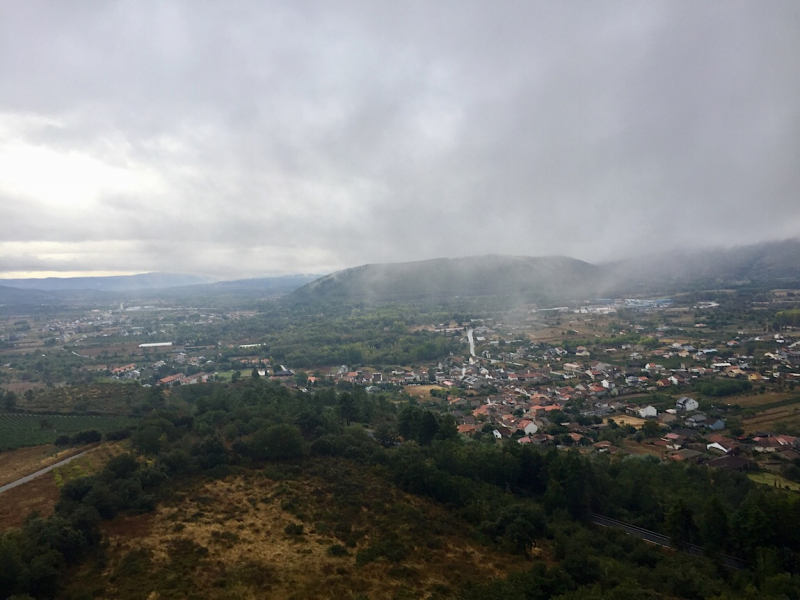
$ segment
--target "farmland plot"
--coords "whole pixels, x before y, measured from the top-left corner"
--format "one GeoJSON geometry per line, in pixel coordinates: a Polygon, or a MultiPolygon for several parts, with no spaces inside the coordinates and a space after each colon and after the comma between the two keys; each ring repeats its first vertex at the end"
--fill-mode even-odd
{"type": "Polygon", "coordinates": [[[71,435],[81,431],[90,430],[96,430],[102,433],[123,428],[135,422],[135,419],[124,417],[86,416],[72,415],[40,415],[8,413],[0,415],[0,451],[27,446],[32,446],[53,443],[57,437],[64,435],[71,435]]]}

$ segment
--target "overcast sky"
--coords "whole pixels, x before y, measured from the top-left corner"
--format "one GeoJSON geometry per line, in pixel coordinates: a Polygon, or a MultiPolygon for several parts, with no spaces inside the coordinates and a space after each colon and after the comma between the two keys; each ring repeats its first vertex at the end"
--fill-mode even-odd
{"type": "Polygon", "coordinates": [[[800,2],[788,1],[465,1],[135,1],[125,2],[0,0],[0,277],[158,271],[192,273],[224,278],[291,273],[321,273],[366,263],[482,254],[567,255],[593,262],[678,248],[741,244],[800,236],[800,2]]]}

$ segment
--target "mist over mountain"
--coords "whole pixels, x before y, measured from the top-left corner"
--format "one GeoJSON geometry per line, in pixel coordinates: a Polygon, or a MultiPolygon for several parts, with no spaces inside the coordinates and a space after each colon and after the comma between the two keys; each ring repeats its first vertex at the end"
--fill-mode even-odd
{"type": "Polygon", "coordinates": [[[124,276],[2,280],[0,287],[0,304],[12,306],[90,301],[149,301],[157,299],[192,303],[229,304],[284,296],[293,303],[328,302],[391,302],[440,300],[492,296],[536,302],[550,302],[636,294],[663,294],[692,289],[752,286],[797,287],[800,283],[800,238],[748,246],[662,253],[597,265],[564,256],[533,257],[493,255],[365,265],[335,272],[321,277],[307,274],[213,282],[198,276],[158,273],[124,276]]]}
{"type": "Polygon", "coordinates": [[[643,256],[613,263],[601,265],[604,281],[603,288],[607,291],[630,292],[648,289],[667,291],[701,287],[764,285],[794,287],[800,282],[800,238],[781,241],[729,248],[711,248],[702,250],[680,251],[643,256]]]}
{"type": "Polygon", "coordinates": [[[231,305],[283,296],[320,277],[320,275],[297,274],[282,276],[243,279],[174,287],[142,290],[128,293],[128,300],[143,301],[163,300],[204,305],[216,305],[220,304],[231,305]]]}
{"type": "Polygon", "coordinates": [[[290,298],[297,302],[324,300],[379,302],[388,301],[436,300],[459,297],[500,296],[516,296],[527,299],[548,297],[553,299],[580,296],[593,293],[599,282],[599,268],[588,263],[563,256],[537,257],[487,255],[462,258],[442,258],[414,262],[365,265],[336,272],[305,285],[291,294],[290,298]]]}
{"type": "Polygon", "coordinates": [[[427,300],[483,296],[516,297],[530,301],[547,300],[589,299],[602,295],[622,296],[634,293],[666,293],[708,286],[785,285],[791,287],[800,283],[800,239],[733,248],[658,254],[608,264],[596,265],[563,256],[535,257],[493,255],[461,258],[444,258],[413,262],[365,265],[332,273],[295,290],[288,298],[298,302],[327,301],[358,301],[373,302],[427,300]]]}
{"type": "Polygon", "coordinates": [[[238,290],[259,290],[274,293],[289,293],[308,283],[322,276],[318,274],[298,274],[272,277],[251,278],[216,282],[199,286],[201,288],[233,291],[238,290]]]}

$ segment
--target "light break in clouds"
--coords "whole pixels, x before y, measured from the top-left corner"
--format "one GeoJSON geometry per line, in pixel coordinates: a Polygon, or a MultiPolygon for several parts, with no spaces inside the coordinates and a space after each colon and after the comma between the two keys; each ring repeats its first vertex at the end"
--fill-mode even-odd
{"type": "Polygon", "coordinates": [[[0,276],[151,271],[186,272],[223,278],[331,270],[364,263],[495,253],[538,255],[565,254],[593,262],[674,248],[740,244],[800,236],[800,5],[795,0],[677,2],[673,1],[471,2],[464,0],[299,2],[237,1],[48,2],[0,0],[0,276]]]}

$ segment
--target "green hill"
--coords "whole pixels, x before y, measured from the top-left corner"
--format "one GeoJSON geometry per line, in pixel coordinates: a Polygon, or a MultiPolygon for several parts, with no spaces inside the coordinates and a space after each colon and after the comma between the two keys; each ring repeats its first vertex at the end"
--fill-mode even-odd
{"type": "Polygon", "coordinates": [[[429,300],[462,297],[501,296],[533,300],[546,298],[553,299],[583,297],[592,293],[598,281],[598,268],[588,263],[566,257],[534,257],[489,255],[485,256],[449,259],[445,258],[403,263],[371,264],[336,272],[311,282],[295,291],[289,297],[296,302],[312,302],[318,300],[362,301],[371,302],[429,300]]]}

